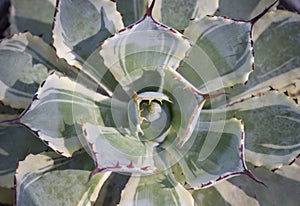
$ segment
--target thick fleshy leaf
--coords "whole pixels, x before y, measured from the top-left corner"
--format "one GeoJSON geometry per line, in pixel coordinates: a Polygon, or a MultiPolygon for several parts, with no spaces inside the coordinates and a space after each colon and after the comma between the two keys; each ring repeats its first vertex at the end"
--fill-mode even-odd
{"type": "Polygon", "coordinates": [[[246,0],[219,0],[219,4],[218,15],[225,16],[236,19],[245,20],[249,20],[260,14],[263,10],[276,1],[274,0],[250,0],[252,1],[246,0]]]}
{"type": "Polygon", "coordinates": [[[55,154],[51,153],[45,153],[37,155],[28,155],[25,160],[19,163],[19,166],[17,170],[16,181],[17,186],[16,189],[16,201],[18,205],[61,205],[65,204],[70,205],[93,205],[102,186],[110,174],[111,173],[102,173],[95,176],[92,180],[88,182],[89,171],[84,170],[72,169],[72,167],[66,165],[73,161],[77,161],[75,157],[68,159],[65,158],[61,159],[55,154]]]}
{"type": "Polygon", "coordinates": [[[154,164],[154,159],[157,155],[154,150],[154,147],[158,144],[154,142],[142,142],[135,137],[120,133],[116,128],[97,125],[93,125],[88,123],[83,126],[83,132],[90,146],[92,152],[92,156],[95,162],[96,167],[94,171],[91,176],[99,172],[104,171],[128,172],[132,173],[136,173],[151,174],[158,170],[154,164]]]}
{"type": "Polygon", "coordinates": [[[7,105],[9,105],[14,108],[25,108],[30,102],[34,93],[36,92],[40,83],[47,77],[50,70],[57,70],[67,74],[71,77],[76,77],[76,69],[67,65],[64,61],[57,59],[54,49],[43,41],[40,37],[34,36],[27,32],[21,34],[15,35],[8,39],[4,39],[0,44],[0,101],[7,105]]]}
{"type": "Polygon", "coordinates": [[[47,149],[46,145],[39,140],[25,128],[19,125],[1,125],[0,128],[0,187],[13,188],[14,186],[14,178],[16,167],[18,162],[24,159],[28,153],[38,153],[43,151],[47,149]]]}
{"type": "Polygon", "coordinates": [[[198,124],[194,131],[193,136],[180,148],[173,144],[166,144],[161,146],[168,152],[161,153],[161,157],[167,162],[165,166],[172,166],[172,170],[177,181],[183,184],[186,188],[193,189],[204,188],[209,187],[216,183],[228,178],[248,172],[244,160],[244,132],[242,122],[236,119],[231,119],[231,120],[215,122],[198,122],[198,124]],[[178,164],[173,164],[178,162],[178,164]]]}
{"type": "Polygon", "coordinates": [[[80,124],[87,122],[102,124],[102,125],[110,122],[109,117],[110,112],[109,103],[105,102],[110,98],[95,92],[97,87],[93,90],[87,88],[66,77],[61,77],[54,73],[53,72],[41,85],[30,106],[20,117],[19,122],[27,126],[34,132],[53,149],[65,156],[71,156],[72,153],[82,147],[79,139],[82,134],[80,124]]]}
{"type": "Polygon", "coordinates": [[[123,21],[125,26],[132,24],[137,21],[146,13],[148,2],[148,0],[125,0],[127,1],[121,0],[117,0],[117,8],[120,13],[121,13],[123,21]]]}
{"type": "Polygon", "coordinates": [[[150,206],[160,205],[163,206],[175,205],[190,206],[194,206],[194,201],[192,195],[179,184],[174,182],[169,176],[162,173],[159,174],[143,176],[132,176],[129,180],[124,189],[121,196],[120,205],[133,206],[145,205],[150,206]]]}
{"type": "MultiPolygon", "coordinates": [[[[195,201],[195,205],[200,206],[204,205],[207,206],[217,206],[215,205],[222,206],[230,206],[230,205],[218,192],[214,187],[209,187],[211,188],[208,188],[200,190],[196,190],[192,192],[193,197],[195,201]]],[[[219,183],[217,185],[221,184],[223,183],[219,183]]]]}
{"type": "Polygon", "coordinates": [[[29,4],[27,1],[19,0],[12,0],[11,13],[10,20],[11,26],[10,24],[11,33],[17,33],[22,32],[26,30],[30,31],[33,35],[42,35],[42,38],[48,43],[50,43],[52,38],[52,29],[53,17],[55,12],[55,8],[56,0],[31,0],[29,4]]]}
{"type": "MultiPolygon", "coordinates": [[[[176,68],[179,64],[179,61],[184,58],[186,52],[190,47],[189,42],[183,35],[168,27],[159,23],[152,18],[151,13],[153,8],[153,4],[149,8],[145,16],[141,20],[126,28],[110,38],[106,40],[102,46],[100,53],[104,60],[104,64],[107,66],[121,86],[126,86],[130,84],[134,81],[142,77],[146,72],[150,73],[154,70],[165,65],[176,68]]],[[[143,78],[143,81],[152,81],[149,77],[143,78]]]]}
{"type": "Polygon", "coordinates": [[[196,87],[188,82],[186,79],[174,70],[168,67],[163,70],[163,90],[169,95],[172,102],[171,106],[171,110],[172,116],[170,117],[172,122],[172,126],[175,131],[179,141],[183,144],[184,142],[188,141],[192,134],[196,125],[203,106],[208,95],[202,93],[196,89],[196,87]]]}
{"type": "Polygon", "coordinates": [[[227,93],[231,103],[262,93],[264,93],[272,88],[277,90],[284,91],[289,87],[296,89],[297,91],[290,92],[296,94],[300,92],[294,84],[300,79],[300,52],[299,47],[300,41],[299,37],[300,21],[300,15],[289,12],[277,10],[279,11],[269,12],[254,25],[254,34],[253,32],[255,55],[255,70],[250,76],[249,80],[246,85],[240,85],[231,89],[228,89],[227,93]]]}
{"type": "Polygon", "coordinates": [[[252,23],[233,20],[222,17],[205,17],[202,19],[196,19],[192,21],[184,33],[191,41],[194,47],[187,53],[187,58],[182,61],[178,72],[184,76],[199,89],[208,91],[212,91],[226,87],[232,86],[238,83],[243,83],[247,81],[249,75],[252,71],[253,64],[254,62],[251,35],[251,31],[252,23]]]}
{"type": "MultiPolygon", "coordinates": [[[[300,121],[299,123],[300,113],[299,106],[291,99],[279,92],[274,91],[263,95],[250,98],[226,107],[227,117],[228,119],[234,115],[238,118],[242,118],[245,124],[245,131],[247,136],[245,145],[246,149],[246,160],[257,166],[265,166],[272,169],[288,164],[300,153],[300,138],[299,133],[300,121]]],[[[216,109],[212,110],[206,110],[202,112],[201,118],[207,121],[212,118],[211,115],[214,115],[213,119],[220,119],[224,118],[224,114],[222,113],[222,109],[216,109]],[[217,114],[221,111],[222,117],[217,114]]]]}
{"type": "MultiPolygon", "coordinates": [[[[300,178],[299,173],[300,169],[299,167],[299,163],[291,166],[286,166],[279,170],[274,173],[264,168],[260,168],[252,169],[253,173],[262,180],[269,188],[261,187],[261,185],[255,184],[248,179],[242,176],[230,180],[229,179],[230,183],[226,183],[226,185],[222,186],[222,191],[229,191],[224,193],[224,198],[226,194],[228,196],[233,196],[239,189],[239,193],[243,192],[249,197],[256,200],[260,205],[276,205],[279,203],[283,203],[288,206],[293,206],[298,203],[300,192],[300,178]],[[286,173],[290,174],[286,176],[281,174],[283,170],[286,173]],[[289,194],[287,195],[282,195],[284,190],[284,194],[289,194]],[[234,186],[234,190],[230,189],[234,186]]],[[[236,200],[231,203],[234,205],[244,205],[249,203],[245,201],[242,203],[242,198],[236,197],[236,200]]],[[[218,191],[221,193],[221,190],[218,191]]]]}
{"type": "Polygon", "coordinates": [[[263,168],[257,168],[255,169],[251,167],[251,169],[254,173],[256,175],[265,182],[268,188],[259,186],[255,183],[249,181],[249,179],[242,176],[230,179],[229,181],[225,181],[215,185],[213,187],[203,190],[198,190],[193,192],[193,195],[196,201],[203,203],[197,205],[268,205],[275,205],[279,202],[283,202],[287,205],[295,205],[295,201],[296,203],[300,194],[299,188],[300,180],[300,175],[299,159],[295,163],[289,166],[284,166],[278,170],[273,173],[263,168]],[[288,196],[283,196],[282,191],[287,192],[288,196]],[[205,204],[209,199],[210,203],[205,204]],[[216,202],[216,204],[212,203],[216,202]]]}
{"type": "MultiPolygon", "coordinates": [[[[212,187],[203,190],[199,190],[193,191],[193,196],[196,200],[197,205],[202,206],[200,205],[211,206],[217,205],[220,206],[241,205],[245,205],[258,206],[261,204],[255,199],[257,198],[248,196],[245,192],[238,187],[239,186],[234,185],[227,181],[223,181],[223,182],[217,184],[212,187]]],[[[257,184],[252,182],[251,182],[248,184],[257,184]]],[[[235,177],[238,178],[240,177],[235,177]]]]}
{"type": "MultiPolygon", "coordinates": [[[[179,31],[182,31],[188,26],[190,19],[196,18],[199,19],[204,17],[207,15],[213,15],[218,7],[218,0],[188,0],[184,1],[180,0],[157,0],[153,12],[153,17],[159,21],[179,31]]],[[[153,1],[152,0],[148,0],[149,4],[153,1]]]]}
{"type": "Polygon", "coordinates": [[[69,64],[77,66],[81,68],[86,59],[96,50],[99,45],[99,43],[123,27],[123,25],[120,14],[116,10],[116,6],[113,1],[105,0],[88,0],[84,1],[78,0],[60,0],[58,3],[53,32],[53,44],[57,51],[58,56],[66,59],[69,64]]]}

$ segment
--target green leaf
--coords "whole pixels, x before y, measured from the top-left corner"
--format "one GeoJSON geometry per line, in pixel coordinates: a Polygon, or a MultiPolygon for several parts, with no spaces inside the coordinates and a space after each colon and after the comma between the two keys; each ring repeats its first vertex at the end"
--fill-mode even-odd
{"type": "Polygon", "coordinates": [[[78,0],[67,0],[63,1],[59,1],[58,3],[53,32],[53,44],[57,51],[57,55],[62,58],[65,58],[69,64],[77,66],[81,68],[86,59],[96,50],[100,42],[105,40],[108,37],[123,27],[123,25],[120,14],[116,10],[116,6],[114,2],[106,0],[102,0],[98,1],[94,0],[88,0],[84,1],[78,0]]]}
{"type": "Polygon", "coordinates": [[[276,1],[274,0],[250,0],[252,1],[246,0],[220,0],[219,3],[218,15],[222,16],[226,16],[230,18],[238,19],[243,20],[249,20],[255,17],[261,13],[266,8],[276,1]]]}
{"type": "Polygon", "coordinates": [[[40,37],[34,36],[27,32],[21,34],[15,35],[8,39],[4,39],[0,44],[0,99],[5,105],[9,105],[14,108],[26,108],[31,101],[33,95],[37,90],[40,83],[47,77],[50,70],[57,70],[67,74],[71,77],[75,78],[78,73],[75,68],[68,66],[64,61],[57,59],[54,49],[43,41],[40,37]]]}
{"type": "Polygon", "coordinates": [[[242,174],[247,170],[244,160],[244,132],[242,122],[236,119],[230,119],[232,120],[213,122],[199,122],[191,138],[180,148],[174,144],[161,145],[167,151],[161,155],[166,162],[166,167],[173,165],[172,170],[177,180],[191,190],[209,187],[216,183],[234,176],[242,174]],[[174,164],[178,162],[175,166],[174,164]]]}
{"type": "Polygon", "coordinates": [[[14,191],[13,189],[9,189],[1,187],[0,188],[0,195],[1,193],[0,200],[0,204],[3,205],[13,205],[14,201],[14,191]]]}
{"type": "MultiPolygon", "coordinates": [[[[246,142],[246,160],[257,166],[265,166],[272,169],[288,164],[300,153],[300,140],[298,130],[300,126],[299,120],[300,116],[299,106],[291,99],[279,92],[273,91],[260,96],[250,98],[226,107],[227,117],[228,119],[234,115],[238,118],[242,118],[245,124],[246,142]]],[[[221,109],[207,110],[203,111],[201,118],[202,118],[208,121],[213,113],[215,119],[219,119],[223,118],[218,115],[218,111],[223,115],[222,110],[226,108],[221,109]]]]}
{"type": "MultiPolygon", "coordinates": [[[[184,1],[178,0],[157,0],[154,7],[153,13],[153,17],[159,21],[179,31],[183,30],[188,26],[190,19],[195,18],[200,19],[208,15],[213,15],[218,7],[218,0],[188,0],[184,1]]],[[[151,0],[149,0],[150,4],[151,0]]]]}
{"type": "MultiPolygon", "coordinates": [[[[234,185],[227,181],[225,181],[218,184],[216,184],[214,189],[218,192],[218,196],[215,198],[219,200],[226,200],[226,203],[227,201],[229,205],[253,205],[258,206],[260,205],[255,196],[248,196],[248,194],[242,190],[241,191],[240,185],[234,185]]],[[[249,182],[250,187],[251,186],[257,183],[249,182]]],[[[263,188],[265,188],[260,185],[258,185],[258,187],[263,188]]],[[[237,177],[236,179],[240,178],[241,177],[237,177]]],[[[236,178],[231,178],[234,179],[236,178]]],[[[247,179],[249,178],[244,178],[247,179]]]]}
{"type": "MultiPolygon", "coordinates": [[[[242,190],[240,185],[235,185],[231,183],[228,181],[224,181],[217,184],[213,187],[207,188],[203,190],[197,190],[192,193],[198,206],[202,206],[200,205],[211,206],[218,205],[218,206],[241,205],[254,205],[256,206],[261,205],[265,205],[265,202],[260,202],[257,200],[255,195],[253,196],[249,196],[249,194],[242,190]]],[[[243,177],[244,176],[240,176],[231,179],[232,181],[239,180],[241,177],[248,180],[249,178],[243,177]]],[[[257,183],[250,182],[248,181],[249,187],[253,187],[253,185],[257,183]]],[[[265,189],[265,187],[261,187],[261,185],[256,186],[261,189],[265,189]]],[[[246,184],[242,184],[247,187],[246,184]]],[[[268,196],[271,194],[265,194],[268,196]]],[[[253,191],[254,193],[257,191],[253,191]]],[[[267,188],[266,191],[268,190],[267,188]]]]}
{"type": "Polygon", "coordinates": [[[33,153],[33,154],[41,152],[47,149],[46,145],[37,139],[34,135],[30,133],[28,129],[19,125],[1,125],[0,128],[0,187],[10,188],[14,188],[14,178],[16,167],[18,162],[24,159],[28,153],[33,153]]]}
{"type": "Polygon", "coordinates": [[[11,23],[10,27],[11,33],[17,33],[22,32],[26,30],[30,31],[33,35],[42,35],[42,38],[48,43],[50,43],[52,39],[52,25],[55,8],[56,0],[31,0],[30,3],[22,0],[12,0],[11,5],[12,3],[11,10],[10,23],[11,23]]]}
{"type": "Polygon", "coordinates": [[[246,85],[241,85],[227,90],[228,96],[230,99],[229,103],[231,103],[262,93],[264,93],[272,88],[277,90],[284,91],[289,87],[296,90],[289,94],[297,94],[299,90],[295,84],[300,78],[300,51],[298,46],[300,43],[298,36],[300,28],[300,15],[289,12],[277,10],[279,11],[269,12],[254,25],[254,32],[253,37],[255,42],[254,46],[255,52],[255,70],[250,76],[249,80],[246,85]]]}
{"type": "Polygon", "coordinates": [[[16,190],[17,194],[16,197],[18,205],[41,205],[45,204],[62,205],[86,205],[94,203],[102,186],[110,174],[111,173],[105,173],[97,174],[92,180],[88,182],[89,171],[68,168],[60,169],[59,168],[74,160],[70,159],[58,160],[58,155],[51,153],[45,153],[37,155],[28,155],[25,160],[19,163],[19,166],[17,170],[16,180],[17,186],[16,190]]]}
{"type": "MultiPolygon", "coordinates": [[[[192,194],[195,201],[195,205],[200,206],[204,205],[207,206],[217,206],[215,205],[222,206],[230,206],[230,205],[218,192],[214,187],[211,187],[209,188],[198,190],[193,191],[192,194]]],[[[223,183],[219,183],[216,185],[218,185],[223,183]]]]}
{"type": "Polygon", "coordinates": [[[116,173],[111,173],[111,174],[104,184],[99,193],[97,201],[96,200],[95,205],[105,205],[109,206],[110,205],[112,206],[119,202],[121,197],[121,192],[125,186],[128,181],[130,177],[128,174],[116,173]]]}
{"type": "Polygon", "coordinates": [[[142,176],[132,176],[129,180],[124,189],[122,193],[121,199],[119,204],[122,205],[134,206],[145,205],[153,206],[158,205],[164,206],[165,205],[183,205],[190,206],[194,205],[194,201],[190,193],[186,190],[179,184],[174,182],[169,176],[162,173],[161,174],[142,176]]]}
{"type": "Polygon", "coordinates": [[[0,104],[0,122],[4,120],[17,118],[22,111],[23,110],[20,110],[14,109],[8,106],[0,104]]]}
{"type": "MultiPolygon", "coordinates": [[[[242,176],[230,180],[231,184],[227,183],[226,185],[221,187],[222,191],[227,191],[224,195],[233,196],[236,191],[239,190],[244,193],[249,197],[256,200],[260,205],[276,205],[279,203],[283,203],[288,206],[293,206],[298,201],[299,197],[300,178],[299,173],[300,169],[298,164],[283,167],[283,168],[278,170],[274,173],[264,168],[260,168],[252,169],[253,173],[258,177],[264,181],[268,188],[264,187],[260,185],[249,182],[249,179],[242,176]],[[235,190],[230,189],[235,186],[235,190]],[[282,195],[284,190],[285,194],[289,195],[282,195]],[[283,170],[286,173],[283,176],[283,170]],[[289,175],[286,174],[289,173],[289,175]]],[[[231,203],[234,205],[244,205],[250,203],[247,201],[242,202],[241,198],[237,197],[231,203]]],[[[221,190],[218,191],[221,193],[221,190]]]]}
{"type": "Polygon", "coordinates": [[[184,58],[186,51],[190,48],[189,41],[184,38],[181,34],[154,20],[151,15],[152,7],[150,7],[147,12],[147,13],[141,20],[121,31],[105,41],[100,52],[100,53],[104,60],[104,64],[107,66],[121,86],[126,87],[136,80],[140,79],[144,74],[143,81],[153,81],[153,77],[151,73],[154,70],[165,65],[176,68],[179,64],[179,61],[184,58]]]}
{"type": "Polygon", "coordinates": [[[95,162],[96,167],[93,173],[94,174],[98,172],[105,171],[126,172],[135,173],[152,174],[158,170],[154,164],[154,159],[157,155],[155,152],[154,148],[158,144],[154,142],[143,142],[136,138],[125,134],[120,133],[116,128],[110,127],[106,127],[98,125],[93,125],[88,123],[83,126],[83,132],[90,146],[92,152],[92,156],[95,162]]]}
{"type": "MultiPolygon", "coordinates": [[[[94,90],[89,89],[66,77],[61,77],[54,73],[55,74],[50,75],[41,86],[35,96],[33,101],[30,106],[20,117],[20,123],[24,124],[39,136],[39,138],[48,143],[51,148],[65,156],[71,156],[72,153],[82,147],[79,139],[82,134],[80,123],[88,122],[102,124],[109,124],[110,107],[107,101],[109,98],[96,92],[97,86],[94,90]]],[[[84,146],[84,141],[82,143],[84,146]]]]}
{"type": "Polygon", "coordinates": [[[117,0],[117,7],[118,11],[122,14],[122,18],[125,26],[127,26],[137,21],[146,13],[148,2],[148,0],[137,0],[139,1],[133,0],[125,0],[127,1],[121,0],[117,0]]]}
{"type": "Polygon", "coordinates": [[[252,71],[254,60],[252,52],[251,39],[251,22],[243,22],[215,16],[209,16],[199,20],[197,19],[190,22],[190,24],[183,34],[191,40],[193,47],[188,53],[187,56],[181,63],[181,67],[177,70],[180,73],[200,90],[210,91],[232,86],[238,83],[243,83],[247,81],[249,75],[252,71]]]}

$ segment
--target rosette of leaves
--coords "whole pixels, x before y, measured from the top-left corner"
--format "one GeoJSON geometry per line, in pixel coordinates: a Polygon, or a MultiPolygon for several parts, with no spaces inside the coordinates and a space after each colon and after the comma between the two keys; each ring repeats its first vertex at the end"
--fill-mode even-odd
{"type": "Polygon", "coordinates": [[[9,204],[15,195],[15,202],[19,205],[92,205],[212,205],[273,204],[282,201],[281,192],[289,187],[293,191],[285,202],[293,206],[299,194],[299,165],[296,159],[299,154],[299,85],[299,14],[276,10],[274,1],[242,1],[224,0],[219,3],[215,0],[181,1],[158,0],[154,1],[64,0],[55,2],[51,0],[35,1],[30,7],[21,0],[12,0],[11,33],[26,30],[30,32],[19,33],[2,40],[0,47],[1,130],[0,165],[1,203],[9,204]],[[33,11],[48,10],[37,18],[33,11]],[[251,178],[268,186],[268,188],[254,182],[251,178]]]}

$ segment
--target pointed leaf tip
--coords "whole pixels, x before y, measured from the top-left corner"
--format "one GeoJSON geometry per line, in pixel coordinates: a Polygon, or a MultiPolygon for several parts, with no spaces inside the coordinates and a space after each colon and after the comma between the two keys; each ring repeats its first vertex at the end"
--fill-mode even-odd
{"type": "Polygon", "coordinates": [[[253,26],[261,17],[263,17],[275,4],[279,1],[277,0],[275,1],[269,6],[259,14],[250,20],[249,22],[251,22],[253,26]]]}
{"type": "Polygon", "coordinates": [[[146,16],[148,16],[152,17],[152,13],[155,3],[156,0],[153,0],[150,6],[147,11],[146,16]]]}
{"type": "Polygon", "coordinates": [[[250,170],[246,169],[245,169],[243,173],[252,179],[256,182],[260,184],[261,184],[267,188],[269,187],[261,180],[256,177],[250,170]]]}

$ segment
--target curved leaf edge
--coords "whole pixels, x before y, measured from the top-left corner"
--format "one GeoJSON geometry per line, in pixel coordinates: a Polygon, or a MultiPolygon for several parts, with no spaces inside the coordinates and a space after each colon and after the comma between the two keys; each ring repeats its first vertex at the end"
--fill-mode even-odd
{"type": "MultiPolygon", "coordinates": [[[[56,73],[55,71],[52,71],[49,75],[47,79],[43,81],[40,85],[37,92],[36,92],[32,98],[31,102],[26,109],[24,109],[22,113],[17,117],[12,119],[8,119],[2,120],[1,119],[0,124],[18,124],[25,127],[44,143],[49,147],[56,153],[66,157],[70,157],[73,155],[71,154],[65,154],[64,152],[57,149],[56,150],[56,145],[49,141],[42,135],[41,136],[40,130],[31,128],[30,126],[25,123],[24,124],[21,120],[24,115],[32,108],[33,104],[37,101],[39,101],[39,95],[40,89],[42,89],[46,82],[46,81],[50,76],[55,75],[56,75],[59,77],[57,78],[68,77],[65,75],[58,75],[56,73]]],[[[79,148],[79,149],[75,151],[73,152],[79,151],[83,148],[79,148]]]]}
{"type": "Polygon", "coordinates": [[[90,149],[93,160],[94,160],[95,168],[90,174],[88,179],[88,183],[93,177],[93,176],[97,174],[97,173],[106,172],[114,172],[121,173],[129,175],[132,173],[145,175],[149,175],[154,174],[160,172],[159,169],[151,170],[150,170],[148,166],[144,167],[136,167],[132,161],[127,165],[122,165],[118,162],[114,165],[104,167],[100,167],[98,163],[99,162],[100,162],[97,158],[97,153],[94,148],[94,143],[88,141],[87,137],[87,133],[84,123],[82,126],[84,137],[85,137],[90,149]]]}
{"type": "MultiPolygon", "coordinates": [[[[161,23],[154,19],[152,13],[155,3],[156,0],[153,0],[151,4],[148,8],[145,15],[139,20],[136,22],[128,26],[123,28],[124,29],[120,29],[117,33],[113,34],[105,40],[99,43],[100,46],[102,46],[108,42],[111,38],[113,38],[120,33],[130,30],[135,27],[139,24],[146,18],[148,17],[151,18],[152,21],[160,27],[166,30],[167,31],[171,32],[176,35],[180,37],[185,41],[188,41],[190,46],[192,46],[190,42],[187,37],[182,34],[176,30],[162,23],[161,23]]],[[[101,49],[100,52],[98,53],[101,53],[101,49]]]]}
{"type": "MultiPolygon", "coordinates": [[[[190,191],[194,191],[195,190],[208,188],[218,183],[233,177],[241,175],[246,175],[250,178],[266,187],[268,186],[262,181],[255,176],[247,167],[245,159],[245,139],[244,124],[243,120],[233,117],[232,120],[238,121],[240,125],[241,129],[239,150],[240,160],[242,163],[243,170],[241,171],[232,172],[228,172],[224,174],[213,180],[211,180],[196,187],[191,187],[191,185],[186,181],[182,184],[184,188],[185,188],[190,191]]],[[[182,170],[180,175],[185,176],[184,172],[182,170]]],[[[180,165],[180,161],[178,164],[180,165]]],[[[175,176],[174,179],[176,179],[175,176]]]]}
{"type": "MultiPolygon", "coordinates": [[[[225,21],[231,21],[239,23],[246,23],[250,24],[249,41],[251,53],[251,60],[250,58],[252,70],[248,72],[243,75],[244,76],[243,81],[245,81],[240,83],[246,84],[247,84],[248,81],[251,74],[255,69],[255,56],[254,43],[253,36],[254,24],[259,20],[266,14],[270,11],[270,10],[278,1],[279,0],[275,0],[271,5],[266,8],[259,14],[253,18],[249,20],[238,19],[232,18],[226,16],[208,15],[205,16],[213,20],[221,19],[225,21]]],[[[193,18],[189,20],[192,22],[201,20],[201,18],[193,18]]],[[[193,42],[191,42],[188,37],[183,37],[185,38],[190,41],[190,42],[191,50],[194,46],[193,42]]],[[[237,84],[240,84],[238,83],[236,83],[230,86],[232,87],[237,84]]],[[[188,58],[188,52],[190,51],[187,51],[186,58],[188,58]]],[[[178,68],[182,67],[181,66],[180,64],[178,68]]]]}
{"type": "MultiPolygon", "coordinates": [[[[67,59],[63,56],[60,57],[57,52],[57,48],[54,45],[55,40],[54,35],[53,36],[57,16],[60,11],[59,10],[59,5],[61,1],[62,0],[57,0],[56,3],[55,10],[53,18],[52,27],[52,35],[51,46],[55,51],[55,52],[57,59],[62,59],[68,66],[69,67],[76,68],[77,72],[84,76],[84,77],[89,79],[92,82],[98,85],[101,89],[103,94],[107,96],[112,96],[112,92],[103,84],[95,78],[90,74],[83,69],[81,68],[85,65],[84,64],[78,63],[80,65],[74,64],[74,65],[69,63],[67,59]]],[[[101,42],[97,45],[101,46],[102,45],[101,42]]],[[[114,2],[113,0],[112,2],[116,4],[115,0],[114,2]]]]}
{"type": "MultiPolygon", "coordinates": [[[[270,89],[266,91],[253,94],[252,94],[248,97],[238,100],[226,105],[224,108],[222,107],[221,109],[228,108],[235,105],[251,99],[254,98],[260,97],[266,95],[271,92],[273,92],[285,95],[290,103],[294,106],[300,108],[300,105],[298,101],[297,97],[299,97],[299,93],[298,95],[291,95],[287,90],[282,92],[280,88],[276,89],[278,88],[274,89],[270,84],[269,88],[270,89]]],[[[283,166],[288,165],[292,165],[299,157],[300,159],[300,153],[298,154],[297,154],[293,157],[290,160],[288,164],[282,164],[272,168],[269,168],[262,165],[254,165],[254,169],[255,168],[263,167],[274,172],[281,168],[283,166]]],[[[233,118],[236,118],[236,114],[233,114],[233,118]]],[[[294,85],[294,83],[290,84],[293,85],[294,85]]],[[[300,91],[297,92],[300,93],[300,91]]]]}

